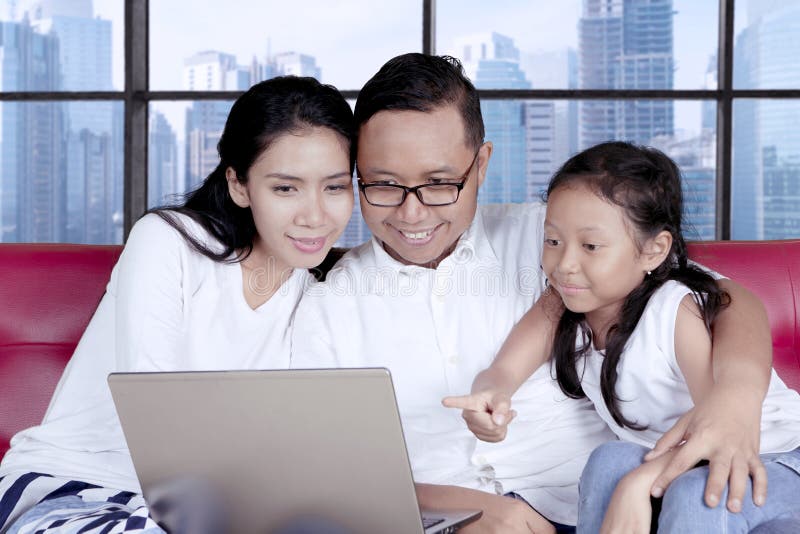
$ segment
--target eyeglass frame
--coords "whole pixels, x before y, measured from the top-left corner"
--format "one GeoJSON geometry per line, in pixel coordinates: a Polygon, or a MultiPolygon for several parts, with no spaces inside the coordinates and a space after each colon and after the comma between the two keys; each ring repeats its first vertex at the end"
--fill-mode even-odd
{"type": "Polygon", "coordinates": [[[481,147],[479,147],[474,156],[468,168],[462,176],[460,182],[441,184],[430,184],[428,183],[410,187],[398,184],[376,183],[365,183],[360,175],[358,178],[358,187],[368,204],[377,207],[397,207],[402,206],[405,202],[409,193],[413,193],[421,204],[430,207],[441,207],[455,204],[460,199],[460,194],[466,183],[476,163],[481,147]],[[451,202],[440,204],[428,204],[423,199],[420,190],[427,187],[443,186],[441,185],[456,186],[456,198],[451,202]],[[390,205],[384,204],[375,204],[369,200],[366,191],[364,190],[374,186],[390,187],[402,190],[403,195],[399,203],[390,205]]]}

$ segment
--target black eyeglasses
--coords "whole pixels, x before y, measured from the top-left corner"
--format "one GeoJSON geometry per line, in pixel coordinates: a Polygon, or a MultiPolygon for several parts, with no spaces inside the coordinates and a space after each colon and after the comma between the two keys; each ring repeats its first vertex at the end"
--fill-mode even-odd
{"type": "Polygon", "coordinates": [[[399,184],[371,183],[365,183],[359,176],[358,186],[369,204],[379,207],[397,207],[404,203],[408,194],[414,193],[422,205],[431,206],[443,206],[453,204],[458,200],[460,193],[468,179],[477,159],[479,149],[475,154],[469,167],[461,177],[460,182],[436,184],[424,184],[412,187],[407,187],[399,184]]]}

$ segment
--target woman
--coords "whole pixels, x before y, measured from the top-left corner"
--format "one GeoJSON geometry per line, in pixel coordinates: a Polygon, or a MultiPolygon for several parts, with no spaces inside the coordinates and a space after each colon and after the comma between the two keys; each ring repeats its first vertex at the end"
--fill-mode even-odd
{"type": "Polygon", "coordinates": [[[277,368],[288,367],[290,319],[305,286],[313,280],[307,269],[320,264],[347,224],[352,210],[352,148],[354,133],[352,110],[336,89],[310,78],[280,77],[257,84],[234,102],[218,146],[220,163],[197,190],[189,194],[183,205],[153,211],[136,223],[112,275],[105,294],[58,385],[42,424],[15,435],[0,468],[0,532],[19,530],[73,532],[96,528],[105,532],[162,532],[149,517],[105,379],[110,372],[277,368]]]}

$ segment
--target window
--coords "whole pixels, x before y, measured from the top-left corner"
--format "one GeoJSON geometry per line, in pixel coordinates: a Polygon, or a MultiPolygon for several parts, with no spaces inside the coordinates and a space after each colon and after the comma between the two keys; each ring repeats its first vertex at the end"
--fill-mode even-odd
{"type": "MultiPolygon", "coordinates": [[[[477,0],[308,1],[301,5],[273,0],[195,3],[188,0],[86,0],[78,1],[0,0],[0,241],[119,242],[146,208],[166,203],[196,186],[217,164],[216,143],[232,100],[254,82],[278,74],[312,75],[337,86],[350,99],[386,59],[406,51],[445,53],[459,57],[480,92],[488,139],[496,142],[488,179],[479,197],[482,202],[520,202],[536,198],[552,173],[571,153],[612,137],[658,146],[676,159],[684,171],[689,238],[756,239],[800,237],[800,147],[800,72],[800,4],[792,0],[697,0],[505,0],[489,3],[477,0]]],[[[354,245],[369,236],[357,210],[340,244],[354,245]]]]}

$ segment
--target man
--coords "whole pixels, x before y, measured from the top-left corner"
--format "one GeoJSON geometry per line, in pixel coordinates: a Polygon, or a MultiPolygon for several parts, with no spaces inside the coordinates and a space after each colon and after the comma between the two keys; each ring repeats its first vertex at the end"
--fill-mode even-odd
{"type": "MultiPolygon", "coordinates": [[[[328,275],[327,283],[312,287],[297,310],[291,361],[294,367],[340,366],[345,367],[384,366],[391,369],[420,504],[430,508],[481,508],[483,519],[467,528],[474,532],[545,532],[575,524],[578,478],[590,451],[612,437],[587,400],[566,399],[552,379],[548,367],[540,368],[513,397],[517,415],[502,443],[479,442],[467,429],[458,412],[440,406],[442,397],[468,393],[475,375],[489,364],[514,324],[539,296],[545,284],[539,267],[544,207],[537,204],[477,206],[478,189],[484,181],[493,145],[483,140],[484,130],[476,91],[455,59],[408,53],[390,60],[361,90],[355,111],[359,132],[357,165],[362,213],[374,239],[349,252],[328,275]]],[[[757,454],[760,408],[769,375],[770,343],[764,308],[738,286],[727,283],[736,303],[720,317],[715,357],[721,383],[707,401],[683,420],[662,446],[679,443],[688,432],[694,435],[657,483],[662,486],[703,457],[713,460],[707,498],[720,495],[730,473],[731,494],[740,500],[749,471],[755,475],[757,495],[763,490],[757,454]],[[736,355],[765,353],[767,357],[733,357],[731,347],[737,347],[736,355]],[[735,413],[728,413],[732,397],[738,402],[735,413]]]]}

